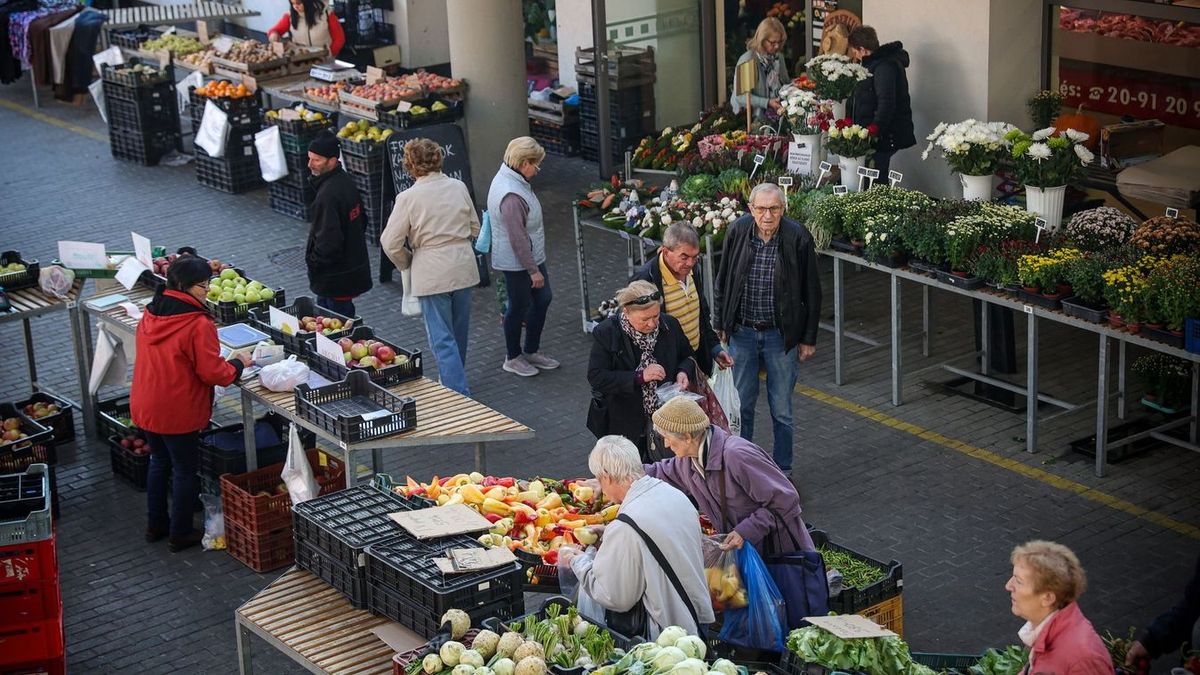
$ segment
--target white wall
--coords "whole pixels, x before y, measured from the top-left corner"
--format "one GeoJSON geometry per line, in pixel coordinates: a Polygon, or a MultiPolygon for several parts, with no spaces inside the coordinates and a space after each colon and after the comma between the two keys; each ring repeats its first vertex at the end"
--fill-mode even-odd
{"type": "Polygon", "coordinates": [[[390,13],[394,20],[396,35],[396,44],[400,46],[402,67],[411,68],[449,62],[450,56],[446,0],[394,0],[396,10],[390,13]]]}

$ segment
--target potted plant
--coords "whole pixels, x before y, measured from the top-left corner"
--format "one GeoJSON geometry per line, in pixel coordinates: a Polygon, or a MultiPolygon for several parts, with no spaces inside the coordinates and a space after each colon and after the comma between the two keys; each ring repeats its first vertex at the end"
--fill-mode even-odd
{"type": "Polygon", "coordinates": [[[831,53],[817,56],[805,63],[806,74],[815,84],[814,92],[818,98],[832,101],[832,112],[835,119],[843,119],[846,114],[846,100],[854,91],[858,83],[871,76],[870,72],[864,67],[853,62],[845,55],[831,53]]]}
{"type": "Polygon", "coordinates": [[[1104,298],[1110,308],[1109,322],[1114,328],[1124,326],[1131,332],[1137,333],[1145,316],[1145,302],[1146,274],[1143,267],[1139,262],[1114,268],[1104,272],[1104,298]]]}
{"type": "Polygon", "coordinates": [[[1081,176],[1085,167],[1092,163],[1094,156],[1084,144],[1089,135],[1072,129],[1059,130],[1053,127],[1045,127],[1030,135],[1018,130],[1011,130],[1005,137],[1012,145],[1010,153],[1015,162],[1017,175],[1026,188],[1027,209],[1045,219],[1049,230],[1056,231],[1061,223],[1063,202],[1066,186],[1081,176]]]}
{"type": "Polygon", "coordinates": [[[1073,295],[1063,299],[1062,303],[1064,312],[1071,316],[1096,323],[1102,323],[1106,317],[1106,308],[1104,304],[1104,273],[1109,267],[1109,262],[1101,255],[1094,253],[1085,253],[1072,259],[1065,264],[1063,275],[1067,283],[1072,289],[1073,295]]]}
{"type": "Polygon", "coordinates": [[[1187,360],[1161,353],[1153,353],[1142,356],[1133,362],[1132,369],[1146,387],[1146,395],[1142,400],[1143,404],[1168,414],[1176,413],[1187,405],[1188,393],[1191,377],[1191,367],[1187,360]]]}
{"type": "Polygon", "coordinates": [[[828,125],[828,150],[838,155],[841,178],[841,184],[851,192],[858,191],[860,178],[857,174],[858,168],[864,164],[868,156],[874,152],[874,146],[877,140],[878,127],[872,123],[865,127],[854,123],[848,118],[836,120],[832,125],[828,125]]]}
{"type": "Polygon", "coordinates": [[[1078,212],[1071,218],[1065,229],[1066,239],[1074,246],[1084,251],[1102,251],[1121,246],[1127,243],[1137,227],[1136,221],[1123,211],[1112,207],[1102,206],[1078,212]]]}
{"type": "Polygon", "coordinates": [[[1180,348],[1184,346],[1183,330],[1189,317],[1200,314],[1200,294],[1197,290],[1200,285],[1200,260],[1193,256],[1177,255],[1161,263],[1148,274],[1146,287],[1147,323],[1146,327],[1153,337],[1180,348]]]}
{"type": "Polygon", "coordinates": [[[1058,92],[1051,90],[1041,90],[1027,101],[1027,108],[1035,128],[1043,128],[1051,125],[1061,114],[1063,98],[1058,92]]]}
{"type": "Polygon", "coordinates": [[[802,173],[807,174],[816,173],[821,159],[821,135],[833,118],[833,102],[827,99],[821,99],[814,92],[789,84],[781,88],[780,93],[781,111],[788,122],[795,143],[802,145],[808,152],[808,162],[802,173]]]}
{"type": "Polygon", "coordinates": [[[897,226],[897,218],[884,216],[873,219],[867,223],[864,229],[864,236],[863,255],[870,261],[889,267],[896,268],[902,266],[906,261],[906,256],[900,247],[901,241],[896,232],[897,226]]]}
{"type": "Polygon", "coordinates": [[[1129,243],[1150,255],[1165,256],[1176,254],[1200,254],[1200,226],[1194,221],[1179,217],[1158,216],[1147,220],[1136,229],[1130,238],[1129,243]]]}
{"type": "Polygon", "coordinates": [[[992,195],[992,178],[1001,161],[1008,153],[1009,143],[1004,136],[1016,128],[1012,124],[1000,122],[986,122],[970,119],[965,121],[952,124],[940,123],[927,138],[929,144],[922,154],[922,160],[926,160],[930,152],[936,145],[953,171],[959,174],[963,189],[963,199],[989,202],[992,195]]]}

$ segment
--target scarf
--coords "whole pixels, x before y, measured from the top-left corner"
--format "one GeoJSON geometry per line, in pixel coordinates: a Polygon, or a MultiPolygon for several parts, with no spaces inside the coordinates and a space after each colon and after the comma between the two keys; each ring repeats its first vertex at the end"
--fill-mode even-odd
{"type": "MultiPolygon", "coordinates": [[[[620,311],[620,325],[623,331],[632,341],[640,353],[639,362],[637,370],[641,371],[650,365],[656,363],[653,353],[659,333],[659,327],[656,326],[654,330],[648,334],[637,331],[630,323],[625,312],[620,311]]],[[[657,407],[657,400],[655,392],[658,384],[652,381],[644,381],[642,385],[642,395],[643,411],[648,420],[657,407]]]]}
{"type": "Polygon", "coordinates": [[[781,87],[779,70],[775,67],[779,56],[756,52],[757,57],[765,79],[767,96],[771,97],[772,92],[777,93],[781,87]]]}

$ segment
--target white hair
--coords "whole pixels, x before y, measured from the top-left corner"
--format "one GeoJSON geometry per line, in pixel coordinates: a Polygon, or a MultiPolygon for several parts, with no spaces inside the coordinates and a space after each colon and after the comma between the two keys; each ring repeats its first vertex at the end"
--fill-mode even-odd
{"type": "Polygon", "coordinates": [[[786,200],[782,189],[777,184],[769,182],[763,182],[755,186],[751,191],[748,201],[749,205],[755,205],[755,199],[759,194],[767,192],[772,193],[778,197],[781,204],[786,207],[786,200]]]}
{"type": "Polygon", "coordinates": [[[588,458],[588,466],[591,473],[598,478],[603,476],[621,485],[629,485],[646,474],[636,445],[627,438],[617,435],[608,435],[598,439],[588,458]]]}

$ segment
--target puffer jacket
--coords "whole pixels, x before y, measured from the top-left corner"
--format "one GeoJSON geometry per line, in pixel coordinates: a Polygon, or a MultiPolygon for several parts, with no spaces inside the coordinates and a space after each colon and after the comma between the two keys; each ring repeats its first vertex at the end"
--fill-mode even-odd
{"type": "Polygon", "coordinates": [[[910,57],[901,42],[893,42],[884,45],[863,59],[862,64],[873,76],[858,84],[851,101],[851,114],[854,122],[865,126],[871,124],[877,125],[879,138],[876,149],[881,152],[893,151],[911,147],[916,144],[909,88],[905,71],[910,63],[910,57]]]}

